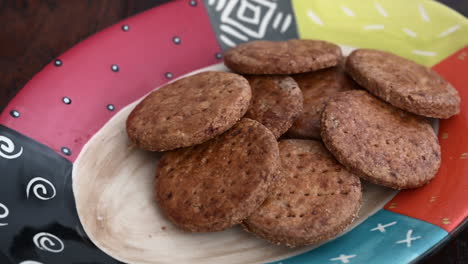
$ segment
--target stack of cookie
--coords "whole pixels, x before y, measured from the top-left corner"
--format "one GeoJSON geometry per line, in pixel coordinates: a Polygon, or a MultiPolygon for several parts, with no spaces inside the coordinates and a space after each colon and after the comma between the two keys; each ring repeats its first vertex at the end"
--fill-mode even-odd
{"type": "Polygon", "coordinates": [[[440,166],[440,149],[436,135],[426,117],[447,118],[459,112],[460,99],[456,90],[438,75],[429,69],[389,53],[372,50],[356,50],[345,61],[338,46],[329,42],[313,40],[291,40],[282,42],[257,41],[240,45],[225,53],[225,64],[236,73],[216,72],[204,72],[178,80],[151,93],[133,110],[127,120],[127,135],[136,146],[152,151],[165,151],[157,168],[155,185],[157,202],[167,217],[181,229],[192,232],[210,232],[223,230],[240,223],[246,230],[271,242],[293,247],[323,242],[341,233],[357,216],[362,198],[360,178],[392,188],[402,189],[422,186],[432,179],[440,166]]]}

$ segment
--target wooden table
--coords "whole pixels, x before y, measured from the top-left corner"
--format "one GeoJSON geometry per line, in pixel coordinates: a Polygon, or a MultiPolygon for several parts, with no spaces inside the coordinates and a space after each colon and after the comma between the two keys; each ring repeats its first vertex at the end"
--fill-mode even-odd
{"type": "MultiPolygon", "coordinates": [[[[7,103],[27,81],[53,59],[83,39],[108,26],[124,18],[155,6],[168,0],[95,0],[91,1],[77,0],[33,0],[0,0],[0,111],[4,108],[7,103]]],[[[468,264],[468,228],[464,228],[453,239],[430,256],[419,263],[427,264],[468,264]]],[[[468,0],[442,0],[441,1],[468,17],[468,0]]]]}

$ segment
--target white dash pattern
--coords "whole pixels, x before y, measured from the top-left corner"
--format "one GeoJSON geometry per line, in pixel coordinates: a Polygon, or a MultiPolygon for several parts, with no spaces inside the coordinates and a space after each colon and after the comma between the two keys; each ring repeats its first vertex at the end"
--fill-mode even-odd
{"type": "Polygon", "coordinates": [[[342,11],[348,16],[353,17],[355,17],[355,15],[354,11],[349,8],[346,6],[341,6],[342,11]]]}
{"type": "Polygon", "coordinates": [[[417,33],[408,28],[406,28],[406,27],[402,29],[404,33],[411,37],[415,38],[417,37],[417,33]]]}
{"type": "Polygon", "coordinates": [[[436,56],[437,54],[436,52],[428,51],[417,50],[413,50],[412,53],[418,55],[432,57],[436,56]]]}
{"type": "Polygon", "coordinates": [[[457,31],[461,28],[461,25],[456,25],[454,26],[453,26],[440,33],[438,37],[441,38],[445,37],[457,31]]]}
{"type": "Polygon", "coordinates": [[[426,10],[422,4],[423,3],[419,3],[418,5],[418,9],[422,19],[426,22],[430,22],[430,18],[427,13],[426,10]]]}
{"type": "Polygon", "coordinates": [[[233,41],[223,34],[222,33],[219,37],[222,42],[231,47],[237,46],[236,45],[233,41]]]}
{"type": "Polygon", "coordinates": [[[320,18],[321,17],[319,17],[311,10],[307,10],[307,15],[312,21],[321,26],[325,25],[324,24],[320,18]]]}
{"type": "Polygon", "coordinates": [[[384,25],[380,24],[375,24],[371,25],[367,25],[362,28],[365,30],[382,30],[386,27],[384,25]]]}
{"type": "Polygon", "coordinates": [[[383,17],[387,17],[389,16],[387,12],[380,3],[376,2],[375,5],[375,6],[377,10],[383,17]]]}
{"type": "Polygon", "coordinates": [[[292,20],[292,15],[290,14],[288,14],[285,19],[281,28],[280,32],[283,33],[288,29],[291,24],[292,20]]]}
{"type": "Polygon", "coordinates": [[[224,24],[223,23],[220,27],[221,30],[243,41],[248,41],[248,37],[236,30],[228,25],[224,24]]]}
{"type": "Polygon", "coordinates": [[[223,9],[226,3],[226,0],[218,0],[218,2],[216,6],[216,11],[219,11],[223,9]]]}
{"type": "Polygon", "coordinates": [[[273,23],[273,28],[276,29],[277,29],[282,19],[283,15],[282,11],[281,13],[280,11],[276,16],[273,23]]]}

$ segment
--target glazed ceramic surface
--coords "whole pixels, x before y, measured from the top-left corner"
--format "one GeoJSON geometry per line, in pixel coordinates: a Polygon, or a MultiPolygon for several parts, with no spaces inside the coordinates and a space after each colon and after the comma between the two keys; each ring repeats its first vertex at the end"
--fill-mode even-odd
{"type": "Polygon", "coordinates": [[[168,3],[121,22],[87,39],[53,61],[31,80],[9,104],[0,116],[0,263],[42,264],[55,263],[367,263],[407,263],[417,260],[445,240],[462,225],[468,214],[468,141],[465,136],[468,126],[468,75],[468,20],[454,11],[433,1],[383,0],[379,1],[337,0],[296,0],[288,1],[248,0],[181,0],[168,3]],[[161,215],[153,200],[153,186],[154,171],[159,155],[136,149],[129,144],[125,134],[124,121],[139,99],[152,90],[185,75],[208,69],[225,70],[222,54],[224,50],[241,43],[259,39],[282,40],[291,38],[310,38],[328,40],[341,45],[345,53],[360,47],[388,50],[433,68],[457,88],[462,98],[462,113],[450,119],[440,121],[438,133],[442,151],[442,166],[436,178],[423,188],[398,192],[370,184],[364,184],[364,205],[357,222],[340,237],[321,246],[291,249],[271,245],[236,228],[214,234],[188,234],[180,232],[161,215]]]}

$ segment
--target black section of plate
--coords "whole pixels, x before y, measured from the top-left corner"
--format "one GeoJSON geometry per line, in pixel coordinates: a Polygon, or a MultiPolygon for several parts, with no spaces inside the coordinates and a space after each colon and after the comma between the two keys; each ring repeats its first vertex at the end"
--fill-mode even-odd
{"type": "Polygon", "coordinates": [[[120,263],[107,255],[96,247],[87,237],[81,225],[77,214],[74,197],[72,190],[72,164],[53,150],[7,127],[0,125],[0,263],[21,263],[25,261],[34,261],[45,264],[88,263],[120,263]]]}
{"type": "Polygon", "coordinates": [[[436,0],[454,9],[466,17],[468,17],[468,1],[454,0],[436,0]]]}
{"type": "Polygon", "coordinates": [[[222,49],[226,50],[235,45],[246,42],[260,39],[269,40],[282,40],[298,38],[298,34],[294,12],[292,6],[291,0],[283,0],[279,1],[269,0],[262,1],[244,0],[203,0],[204,4],[206,8],[219,43],[222,49]]]}

